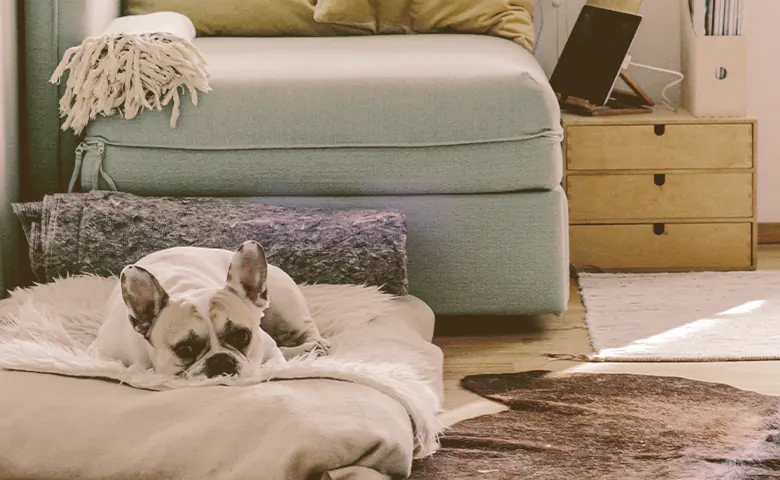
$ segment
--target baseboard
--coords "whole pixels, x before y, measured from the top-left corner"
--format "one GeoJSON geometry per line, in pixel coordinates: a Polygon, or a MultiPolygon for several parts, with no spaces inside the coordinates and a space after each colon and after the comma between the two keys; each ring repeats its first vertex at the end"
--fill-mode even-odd
{"type": "Polygon", "coordinates": [[[780,223],[758,223],[758,244],[780,244],[780,223]]]}

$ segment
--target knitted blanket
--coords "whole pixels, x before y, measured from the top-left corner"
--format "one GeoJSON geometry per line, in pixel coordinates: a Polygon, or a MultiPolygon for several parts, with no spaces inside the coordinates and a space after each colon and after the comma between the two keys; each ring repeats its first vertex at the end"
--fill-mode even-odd
{"type": "Polygon", "coordinates": [[[195,246],[232,249],[249,239],[259,242],[266,250],[269,262],[283,269],[298,283],[357,284],[376,286],[389,293],[400,295],[408,293],[405,216],[397,210],[339,210],[278,206],[258,203],[250,198],[198,198],[142,197],[120,192],[96,191],[84,194],[58,194],[46,196],[42,202],[14,204],[13,209],[20,220],[28,242],[31,266],[39,281],[47,282],[62,276],[81,274],[118,275],[122,268],[155,251],[176,246],[195,246]]]}
{"type": "Polygon", "coordinates": [[[72,129],[76,135],[80,134],[89,122],[99,116],[109,116],[118,113],[131,120],[142,110],[159,110],[172,103],[170,127],[175,128],[179,116],[180,91],[188,91],[194,106],[198,101],[198,90],[205,93],[210,91],[206,62],[191,42],[196,36],[195,27],[186,16],[172,12],[160,12],[151,14],[120,17],[112,21],[98,36],[86,38],[82,43],[67,50],[49,81],[58,85],[68,71],[66,86],[59,102],[60,117],[65,118],[62,130],[72,129]]]}

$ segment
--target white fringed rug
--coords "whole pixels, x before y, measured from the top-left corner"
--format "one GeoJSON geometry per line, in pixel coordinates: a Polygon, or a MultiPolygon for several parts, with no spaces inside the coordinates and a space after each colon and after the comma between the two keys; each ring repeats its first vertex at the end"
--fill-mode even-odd
{"type": "Polygon", "coordinates": [[[690,362],[780,360],[780,272],[762,271],[758,272],[723,272],[636,274],[579,274],[580,291],[586,312],[586,320],[594,353],[589,360],[597,362],[690,362]]]}

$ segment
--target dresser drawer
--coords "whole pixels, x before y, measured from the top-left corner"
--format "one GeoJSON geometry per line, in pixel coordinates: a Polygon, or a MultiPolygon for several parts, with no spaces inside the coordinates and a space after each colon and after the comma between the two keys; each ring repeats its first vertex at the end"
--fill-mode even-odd
{"type": "Polygon", "coordinates": [[[753,226],[749,223],[721,223],[717,224],[655,224],[613,225],[576,225],[570,227],[571,262],[576,268],[586,269],[594,267],[605,270],[638,271],[732,270],[754,268],[752,245],[753,226]]]}
{"type": "Polygon", "coordinates": [[[749,123],[729,123],[723,124],[616,125],[571,125],[566,130],[566,160],[568,170],[674,170],[716,168],[753,168],[753,125],[749,123]]]}
{"type": "Polygon", "coordinates": [[[569,202],[571,222],[644,220],[663,219],[748,218],[753,216],[753,174],[749,172],[731,173],[623,174],[569,175],[566,180],[566,189],[569,202]]]}

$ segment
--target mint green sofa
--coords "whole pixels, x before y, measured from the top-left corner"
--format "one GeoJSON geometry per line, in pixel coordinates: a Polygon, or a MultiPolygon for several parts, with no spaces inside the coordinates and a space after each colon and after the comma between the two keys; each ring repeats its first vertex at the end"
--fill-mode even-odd
{"type": "Polygon", "coordinates": [[[197,38],[194,42],[208,61],[213,91],[203,96],[197,108],[184,101],[177,129],[169,129],[169,112],[143,113],[130,122],[114,116],[93,121],[81,139],[58,129],[57,106],[58,90],[46,82],[65,49],[96,33],[123,10],[119,0],[24,1],[26,68],[25,197],[29,200],[65,190],[73,170],[76,147],[83,146],[78,185],[84,191],[113,188],[140,195],[223,196],[255,197],[269,203],[338,207],[396,207],[407,214],[410,292],[427,302],[438,315],[491,315],[560,314],[566,309],[569,289],[568,270],[567,200],[560,186],[562,169],[560,113],[548,80],[532,54],[508,40],[485,36],[444,34],[327,38],[197,38]]]}

